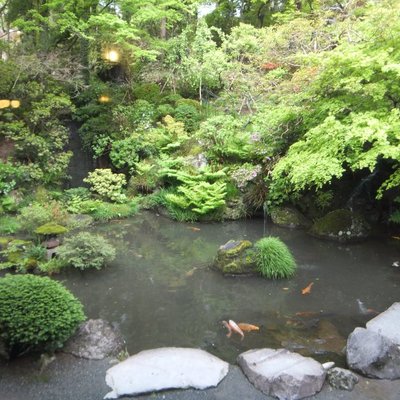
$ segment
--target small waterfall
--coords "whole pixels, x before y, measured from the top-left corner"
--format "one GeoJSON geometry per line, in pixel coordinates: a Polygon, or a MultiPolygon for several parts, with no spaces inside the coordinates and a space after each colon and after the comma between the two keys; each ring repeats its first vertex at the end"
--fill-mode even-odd
{"type": "Polygon", "coordinates": [[[268,211],[267,207],[267,203],[266,200],[263,204],[263,236],[266,236],[267,224],[267,211],[268,211]]]}
{"type": "Polygon", "coordinates": [[[89,153],[83,149],[83,145],[78,130],[79,126],[75,121],[70,121],[67,125],[69,132],[69,141],[68,146],[66,150],[72,151],[73,155],[70,161],[68,169],[68,175],[72,178],[65,184],[66,188],[70,188],[82,186],[87,186],[87,184],[83,182],[83,179],[86,178],[89,172],[95,169],[95,164],[94,160],[89,153]]]}
{"type": "Polygon", "coordinates": [[[354,204],[354,200],[364,194],[367,196],[369,201],[371,201],[372,200],[371,195],[371,191],[369,186],[372,181],[377,174],[379,169],[375,168],[374,171],[360,181],[360,182],[354,189],[351,193],[349,198],[346,203],[346,208],[351,209],[349,210],[353,212],[354,204]]]}

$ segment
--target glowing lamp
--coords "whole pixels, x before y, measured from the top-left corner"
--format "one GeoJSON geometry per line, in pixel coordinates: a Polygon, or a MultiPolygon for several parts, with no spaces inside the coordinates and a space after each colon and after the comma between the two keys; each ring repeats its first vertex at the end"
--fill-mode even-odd
{"type": "Polygon", "coordinates": [[[98,101],[102,103],[106,103],[110,102],[110,100],[109,96],[105,95],[101,95],[98,100],[100,100],[98,101]]]}
{"type": "Polygon", "coordinates": [[[2,99],[4,100],[0,100],[0,109],[10,107],[11,101],[9,100],[2,99]]]}
{"type": "Polygon", "coordinates": [[[19,100],[11,100],[10,102],[10,106],[13,108],[19,108],[21,104],[19,100]]]}
{"type": "Polygon", "coordinates": [[[119,53],[115,50],[108,50],[105,55],[105,59],[111,62],[115,62],[114,63],[118,62],[120,57],[119,53]]]}

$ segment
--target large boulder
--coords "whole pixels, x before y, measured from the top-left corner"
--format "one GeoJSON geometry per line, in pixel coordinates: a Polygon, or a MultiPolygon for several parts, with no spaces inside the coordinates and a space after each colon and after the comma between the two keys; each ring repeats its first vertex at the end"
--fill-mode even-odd
{"type": "Polygon", "coordinates": [[[298,210],[292,207],[284,206],[286,207],[279,207],[273,208],[270,212],[270,216],[274,224],[284,227],[295,228],[308,228],[311,226],[311,222],[298,210]]]}
{"type": "Polygon", "coordinates": [[[234,275],[243,274],[253,274],[257,273],[255,258],[255,252],[252,243],[247,240],[231,240],[219,247],[214,263],[214,267],[219,270],[224,274],[230,274],[234,275]]]}
{"type": "Polygon", "coordinates": [[[325,380],[326,372],[322,365],[318,362],[314,360],[289,351],[285,349],[276,349],[262,349],[250,350],[238,356],[238,362],[246,376],[253,385],[267,395],[278,397],[279,399],[290,400],[300,399],[311,396],[320,391],[325,380]]]}
{"type": "Polygon", "coordinates": [[[350,368],[372,378],[389,379],[400,379],[400,335],[399,331],[400,321],[400,303],[394,303],[390,308],[367,323],[366,328],[356,328],[350,335],[347,342],[346,355],[348,364],[350,368]]]}
{"type": "Polygon", "coordinates": [[[89,359],[103,359],[108,356],[116,355],[123,350],[125,346],[125,342],[119,331],[108,322],[101,319],[91,319],[83,323],[82,323],[76,333],[71,337],[63,348],[63,352],[70,353],[78,357],[89,359]]]}
{"type": "Polygon", "coordinates": [[[370,228],[366,221],[358,214],[353,214],[350,210],[344,209],[340,209],[332,211],[323,217],[316,220],[310,229],[310,233],[314,236],[325,239],[335,240],[341,242],[351,242],[363,240],[369,236],[370,228]]]}
{"type": "Polygon", "coordinates": [[[104,397],[107,399],[114,399],[124,395],[137,395],[137,394],[176,388],[186,389],[187,388],[204,389],[217,386],[222,379],[228,374],[229,364],[210,354],[203,350],[187,348],[171,348],[161,348],[143,351],[110,368],[106,374],[106,383],[113,389],[104,397]]]}

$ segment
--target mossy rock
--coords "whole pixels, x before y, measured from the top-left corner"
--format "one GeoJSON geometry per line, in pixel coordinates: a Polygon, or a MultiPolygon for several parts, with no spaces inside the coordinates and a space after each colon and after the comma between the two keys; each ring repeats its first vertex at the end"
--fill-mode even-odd
{"type": "Polygon", "coordinates": [[[286,206],[282,207],[276,207],[270,211],[270,216],[274,224],[284,227],[295,228],[310,228],[312,222],[306,218],[301,212],[294,208],[286,206]]]}
{"type": "Polygon", "coordinates": [[[248,215],[248,211],[243,199],[243,197],[236,197],[238,198],[234,198],[227,201],[226,204],[222,218],[225,220],[236,220],[244,218],[248,215]]]}
{"type": "Polygon", "coordinates": [[[68,229],[63,226],[60,225],[53,222],[50,222],[40,226],[34,231],[36,234],[43,235],[51,236],[63,234],[69,231],[68,229]]]}
{"type": "Polygon", "coordinates": [[[255,259],[255,253],[252,242],[246,240],[230,240],[219,248],[217,255],[214,261],[214,267],[224,274],[232,275],[251,274],[257,274],[255,259]]]}
{"type": "Polygon", "coordinates": [[[351,242],[363,240],[368,237],[370,230],[368,223],[358,214],[353,214],[350,210],[344,209],[338,209],[329,213],[323,217],[316,220],[311,228],[310,233],[315,236],[321,238],[335,240],[342,242],[351,242]]]}

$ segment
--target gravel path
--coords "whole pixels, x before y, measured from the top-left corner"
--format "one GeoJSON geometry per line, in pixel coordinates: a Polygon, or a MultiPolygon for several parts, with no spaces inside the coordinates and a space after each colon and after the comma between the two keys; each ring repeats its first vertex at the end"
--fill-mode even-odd
{"type": "MultiPolygon", "coordinates": [[[[0,363],[0,400],[101,400],[109,390],[104,380],[106,370],[111,366],[109,359],[99,361],[79,359],[67,354],[60,353],[53,362],[48,365],[41,374],[38,359],[31,357],[16,360],[10,363],[0,363]]],[[[250,384],[237,366],[231,366],[227,376],[218,387],[202,391],[194,390],[168,391],[134,398],[141,400],[268,400],[273,398],[264,395],[250,384]]],[[[319,394],[309,398],[317,400],[400,400],[400,380],[388,381],[360,378],[360,381],[352,392],[331,389],[327,383],[319,394]]]]}

